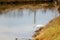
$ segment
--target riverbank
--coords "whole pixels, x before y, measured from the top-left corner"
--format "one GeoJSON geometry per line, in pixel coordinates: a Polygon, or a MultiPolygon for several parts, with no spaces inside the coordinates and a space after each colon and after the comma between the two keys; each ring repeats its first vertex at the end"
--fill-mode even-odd
{"type": "Polygon", "coordinates": [[[40,9],[52,9],[56,7],[57,9],[60,8],[60,5],[58,5],[51,3],[46,4],[48,3],[43,3],[41,4],[0,4],[0,12],[11,10],[16,9],[28,9],[28,8],[33,10],[40,9]]]}
{"type": "Polygon", "coordinates": [[[34,34],[33,37],[34,40],[60,40],[60,16],[56,18],[51,21],[42,29],[38,31],[36,31],[38,32],[34,34]]]}

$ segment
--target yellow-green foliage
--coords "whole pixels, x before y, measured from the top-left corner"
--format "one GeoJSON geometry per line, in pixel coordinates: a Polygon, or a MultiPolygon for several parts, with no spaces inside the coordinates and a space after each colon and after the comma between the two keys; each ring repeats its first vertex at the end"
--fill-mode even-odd
{"type": "Polygon", "coordinates": [[[55,20],[50,21],[50,23],[46,25],[47,26],[43,29],[41,30],[43,31],[39,31],[39,35],[37,35],[36,37],[32,37],[35,39],[33,40],[60,40],[60,16],[54,19],[55,20]]]}

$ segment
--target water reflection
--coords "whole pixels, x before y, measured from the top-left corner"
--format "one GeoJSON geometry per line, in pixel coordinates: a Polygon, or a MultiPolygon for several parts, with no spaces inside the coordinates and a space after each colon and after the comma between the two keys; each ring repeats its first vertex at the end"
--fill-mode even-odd
{"type": "Polygon", "coordinates": [[[34,24],[36,24],[36,11],[34,11],[34,24]]]}
{"type": "MultiPolygon", "coordinates": [[[[31,36],[32,36],[34,32],[34,28],[32,27],[35,25],[39,25],[37,24],[42,25],[40,24],[45,25],[49,22],[49,21],[58,16],[59,16],[59,14],[58,10],[54,9],[53,11],[48,9],[44,11],[44,9],[38,9],[35,11],[30,10],[32,9],[20,9],[22,10],[16,9],[17,10],[13,10],[8,12],[3,12],[0,16],[0,27],[1,29],[0,30],[4,30],[0,32],[0,35],[4,35],[8,37],[7,38],[10,38],[11,36],[11,40],[15,37],[20,38],[31,38],[31,36]],[[27,35],[28,34],[30,35],[27,35]]],[[[2,38],[3,38],[3,37],[2,36],[2,38]]],[[[7,40],[8,39],[6,39],[6,40],[7,40]]]]}

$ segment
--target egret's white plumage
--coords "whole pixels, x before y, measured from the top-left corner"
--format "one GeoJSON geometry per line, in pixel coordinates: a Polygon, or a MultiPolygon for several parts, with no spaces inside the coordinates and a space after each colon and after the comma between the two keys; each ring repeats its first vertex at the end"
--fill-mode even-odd
{"type": "Polygon", "coordinates": [[[40,27],[44,27],[46,25],[34,25],[34,30],[38,30],[40,27]]]}
{"type": "Polygon", "coordinates": [[[36,25],[36,27],[43,27],[45,25],[36,25]]]}

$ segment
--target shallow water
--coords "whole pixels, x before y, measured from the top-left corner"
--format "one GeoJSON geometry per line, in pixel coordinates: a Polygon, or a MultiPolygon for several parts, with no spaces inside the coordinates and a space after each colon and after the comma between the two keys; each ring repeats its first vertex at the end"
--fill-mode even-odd
{"type": "Polygon", "coordinates": [[[7,11],[9,12],[4,12],[0,14],[0,40],[15,40],[15,38],[22,39],[24,38],[27,39],[25,38],[30,39],[34,33],[34,27],[35,23],[37,25],[46,25],[49,21],[58,16],[59,16],[58,11],[55,9],[51,10],[47,9],[48,10],[40,9],[35,10],[37,11],[33,11],[30,9],[21,9],[23,10],[15,9],[17,10],[7,11]]]}

